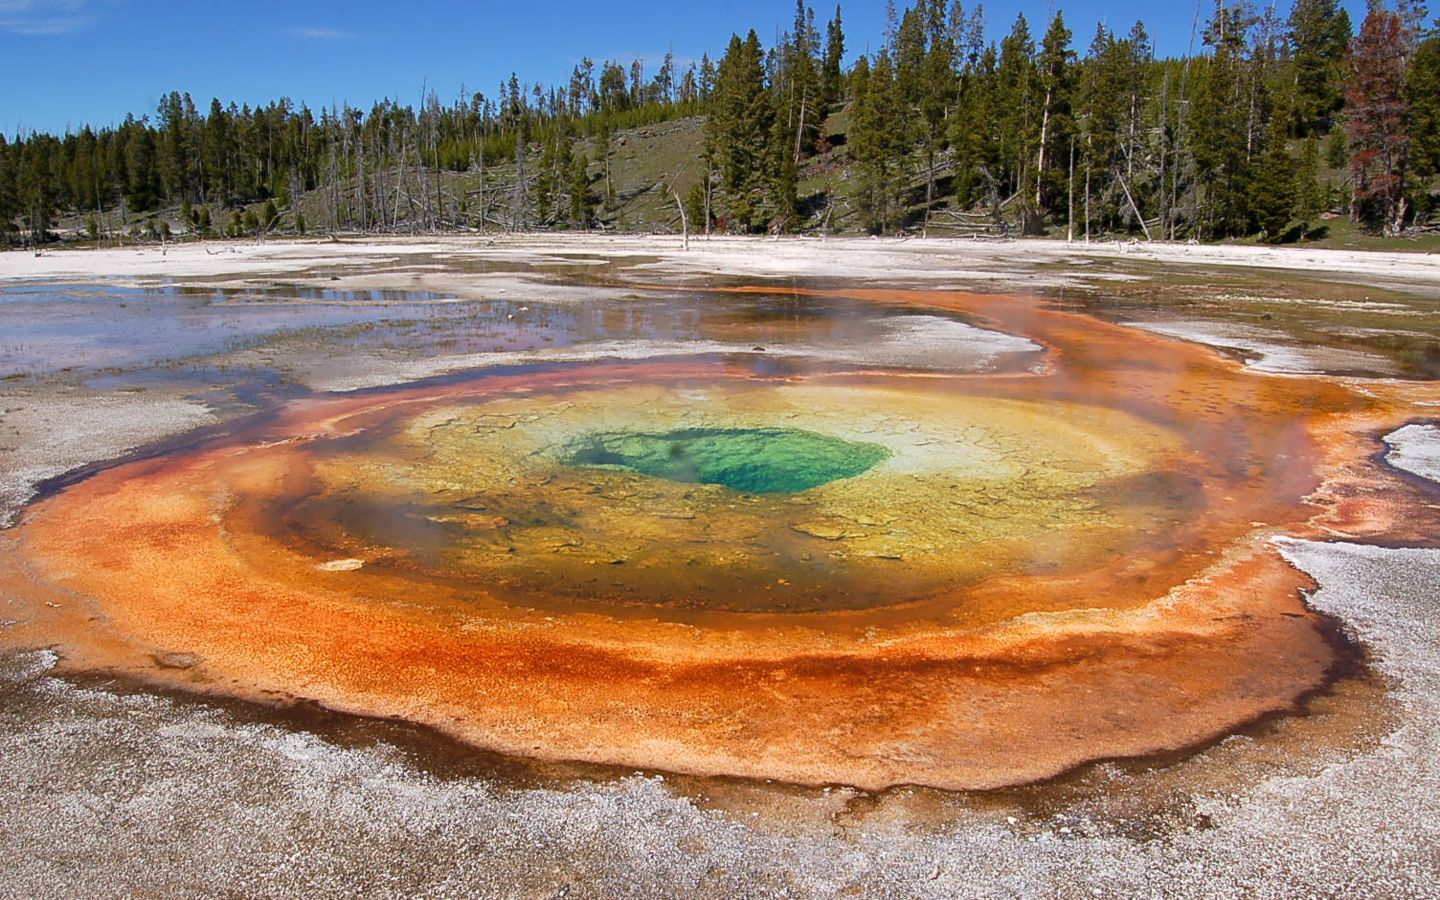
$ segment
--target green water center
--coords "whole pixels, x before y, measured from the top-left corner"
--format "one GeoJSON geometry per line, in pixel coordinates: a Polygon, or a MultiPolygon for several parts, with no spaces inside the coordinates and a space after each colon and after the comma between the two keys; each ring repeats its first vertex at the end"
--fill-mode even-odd
{"type": "Polygon", "coordinates": [[[745,493],[794,493],[859,475],[890,456],[890,452],[879,444],[856,442],[804,430],[779,428],[737,429],[700,428],[654,433],[624,432],[591,433],[569,444],[562,456],[569,465],[621,468],[672,481],[721,485],[745,493]]]}

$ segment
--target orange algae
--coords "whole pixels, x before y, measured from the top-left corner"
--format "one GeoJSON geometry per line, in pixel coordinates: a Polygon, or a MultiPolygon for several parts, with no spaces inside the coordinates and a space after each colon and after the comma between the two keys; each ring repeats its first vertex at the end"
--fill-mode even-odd
{"type": "MultiPolygon", "coordinates": [[[[759,379],[745,366],[679,361],[593,365],[292,403],[263,427],[184,453],[109,469],[32,507],[15,539],[13,586],[35,597],[62,590],[68,601],[48,627],[73,667],[110,669],[240,697],[309,699],[352,713],[405,717],[490,749],[526,756],[811,783],[988,788],[1045,778],[1088,760],[1192,746],[1281,709],[1324,683],[1339,659],[1333,636],[1299,599],[1306,582],[1267,543],[1271,534],[1382,536],[1435,515],[1367,458],[1375,433],[1413,412],[1414,388],[1252,374],[1206,350],[1011,298],[935,292],[844,291],[866,300],[962,311],[1048,348],[1045,372],[942,377],[875,371],[759,379]],[[1112,470],[1090,456],[1068,462],[1086,503],[1003,510],[1006,521],[1036,520],[1012,531],[967,531],[969,546],[949,546],[924,511],[932,484],[907,471],[868,473],[827,496],[764,509],[760,521],[790,515],[784,541],[725,556],[754,501],[721,492],[648,487],[633,475],[511,468],[519,443],[483,465],[461,464],[477,415],[502,414],[505,432],[541,428],[526,413],[686,388],[726,397],[728,417],[757,422],[790,412],[789,390],[808,398],[800,422],[825,420],[826,396],[886,396],[895,416],[950,423],[966,409],[1034,409],[1034,434],[1064,424],[1121,438],[1134,458],[1112,470]],[[565,523],[626,537],[643,550],[622,559],[611,542],[569,543],[565,523]],[[402,529],[346,513],[362,497],[380,509],[421,508],[402,529]],[[647,532],[645,514],[684,501],[688,516],[647,532]],[[909,510],[879,538],[844,525],[909,510]],[[180,672],[153,664],[160,654],[189,654],[198,663],[180,672]],[[866,597],[865,603],[826,603],[839,590],[866,597]],[[554,515],[524,519],[525,501],[554,515]],[[784,564],[824,553],[825,566],[784,564]],[[489,501],[465,504],[480,483],[489,501]],[[676,577],[682,565],[714,576],[676,577]]],[[[914,441],[898,458],[921,459],[914,441]]]]}

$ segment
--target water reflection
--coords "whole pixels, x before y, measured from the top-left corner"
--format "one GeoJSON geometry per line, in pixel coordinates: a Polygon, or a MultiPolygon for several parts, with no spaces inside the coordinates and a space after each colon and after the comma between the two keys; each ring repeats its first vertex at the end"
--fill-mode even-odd
{"type": "Polygon", "coordinates": [[[466,299],[431,290],[346,290],[290,284],[264,289],[181,286],[27,285],[0,288],[5,327],[0,336],[0,379],[75,370],[86,372],[196,364],[201,358],[285,343],[302,354],[307,342],[328,356],[394,351],[416,354],[516,354],[647,342],[670,345],[664,353],[737,351],[826,356],[826,348],[843,348],[850,359],[875,348],[874,363],[946,369],[986,363],[996,354],[1034,352],[1039,348],[1017,340],[985,349],[963,314],[923,314],[900,310],[880,311],[846,297],[806,299],[783,293],[750,294],[720,299],[701,293],[648,293],[625,299],[570,300],[466,299]]]}

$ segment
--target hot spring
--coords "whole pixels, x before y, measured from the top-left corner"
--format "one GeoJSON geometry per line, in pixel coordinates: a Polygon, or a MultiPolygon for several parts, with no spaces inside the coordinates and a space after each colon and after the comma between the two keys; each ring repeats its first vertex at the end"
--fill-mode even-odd
{"type": "Polygon", "coordinates": [[[1197,745],[1294,703],[1330,679],[1344,644],[1300,599],[1305,580],[1274,551],[1271,535],[1314,533],[1326,515],[1361,516],[1360,507],[1320,503],[1345,461],[1367,459],[1362,430],[1402,412],[1337,382],[1258,375],[1205,349],[1010,297],[878,290],[796,293],[779,313],[735,312],[755,291],[688,293],[703,341],[694,347],[602,333],[552,356],[401,387],[298,398],[249,425],[170,453],[144,456],[97,473],[33,505],[17,534],[27,592],[66,597],[64,647],[72,663],[254,699],[288,698],[430,725],[468,743],[513,755],[808,783],[987,788],[1045,778],[1086,761],[1197,745]]]}

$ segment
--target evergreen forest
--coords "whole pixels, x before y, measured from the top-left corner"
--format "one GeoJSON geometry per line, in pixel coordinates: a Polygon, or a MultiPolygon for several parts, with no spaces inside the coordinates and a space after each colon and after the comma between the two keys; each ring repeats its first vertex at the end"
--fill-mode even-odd
{"type": "Polygon", "coordinates": [[[1358,23],[1334,0],[1297,0],[1287,16],[1244,0],[1217,3],[1195,26],[1192,53],[1158,57],[1142,22],[1123,32],[1021,14],[991,41],[982,7],[935,0],[887,10],[885,32],[862,42],[875,52],[850,58],[841,9],[815,11],[798,0],[791,26],[767,47],[752,29],[682,70],[671,55],[652,73],[639,61],[583,59],[558,83],[524,83],[514,74],[492,94],[437,95],[315,110],[283,98],[255,107],[171,92],[151,112],[110,127],[0,137],[0,244],[37,245],[57,240],[121,241],[351,231],[679,230],[712,233],[1038,234],[1180,240],[1304,241],[1323,219],[1341,218],[1385,237],[1429,231],[1440,214],[1440,24],[1419,4],[1373,2],[1358,23]]]}

